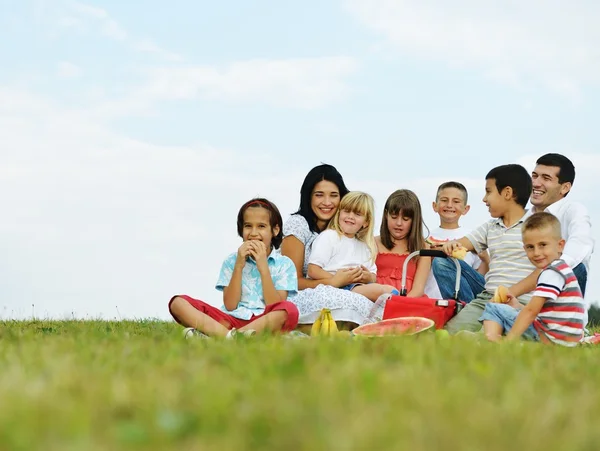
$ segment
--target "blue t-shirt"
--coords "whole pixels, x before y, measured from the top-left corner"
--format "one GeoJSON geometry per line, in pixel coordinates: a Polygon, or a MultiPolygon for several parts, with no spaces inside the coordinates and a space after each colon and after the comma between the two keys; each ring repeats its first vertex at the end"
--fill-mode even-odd
{"type": "MultiPolygon", "coordinates": [[[[262,283],[256,263],[253,259],[248,258],[242,271],[242,286],[240,302],[235,310],[230,311],[223,305],[220,309],[228,314],[240,319],[248,320],[255,316],[263,313],[266,305],[264,301],[262,283]]],[[[287,291],[289,295],[297,293],[298,285],[296,267],[289,258],[280,254],[277,250],[273,250],[267,259],[269,269],[274,286],[276,290],[287,291]]],[[[222,265],[216,287],[221,292],[230,283],[237,257],[237,252],[228,256],[222,265]]]]}

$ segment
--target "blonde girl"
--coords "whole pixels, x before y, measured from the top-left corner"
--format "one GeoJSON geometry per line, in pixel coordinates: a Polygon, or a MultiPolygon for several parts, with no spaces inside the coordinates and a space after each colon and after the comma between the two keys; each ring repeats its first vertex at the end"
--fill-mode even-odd
{"type": "Polygon", "coordinates": [[[393,286],[375,283],[377,268],[375,262],[377,254],[377,246],[373,235],[374,223],[374,202],[371,196],[362,192],[354,191],[347,194],[342,200],[338,209],[327,230],[323,231],[314,241],[308,267],[308,276],[313,279],[327,279],[333,277],[339,269],[354,268],[360,269],[354,279],[347,285],[341,288],[363,295],[374,302],[381,294],[388,293],[399,294],[393,286]]]}
{"type": "MultiPolygon", "coordinates": [[[[399,290],[401,285],[403,265],[408,255],[415,251],[428,248],[425,239],[424,231],[426,227],[422,218],[422,212],[420,203],[415,193],[405,189],[401,189],[392,193],[386,201],[379,236],[375,238],[378,251],[376,262],[378,268],[377,279],[378,283],[391,285],[399,290]]],[[[429,273],[431,262],[429,258],[410,259],[407,271],[406,285],[408,297],[420,297],[424,295],[424,289],[429,273]]]]}

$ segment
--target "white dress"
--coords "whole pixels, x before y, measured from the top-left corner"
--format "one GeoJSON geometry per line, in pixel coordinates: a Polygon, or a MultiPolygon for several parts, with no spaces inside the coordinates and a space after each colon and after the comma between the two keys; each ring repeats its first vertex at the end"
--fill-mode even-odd
{"type": "MultiPolygon", "coordinates": [[[[313,289],[309,288],[302,290],[288,299],[299,308],[299,324],[313,324],[322,308],[329,308],[335,321],[346,321],[358,324],[363,324],[371,311],[373,304],[369,299],[359,294],[346,290],[339,289],[328,285],[320,285],[313,289]]],[[[283,237],[294,236],[304,244],[305,248],[303,274],[306,278],[308,265],[313,243],[318,234],[310,231],[307,221],[300,215],[296,214],[290,216],[283,226],[283,237]]]]}

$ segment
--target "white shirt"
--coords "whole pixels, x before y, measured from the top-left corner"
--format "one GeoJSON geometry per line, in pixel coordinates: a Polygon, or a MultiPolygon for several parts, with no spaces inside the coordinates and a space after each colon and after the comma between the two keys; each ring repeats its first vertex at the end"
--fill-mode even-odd
{"type": "MultiPolygon", "coordinates": [[[[439,227],[431,231],[429,236],[426,241],[431,244],[442,244],[446,242],[462,238],[466,235],[465,230],[461,227],[453,229],[446,229],[439,227]]],[[[424,294],[433,299],[441,299],[442,297],[439,287],[433,274],[433,270],[431,270],[428,276],[424,289],[424,294]]],[[[468,252],[464,259],[467,264],[475,269],[479,267],[481,263],[481,259],[474,253],[468,252]]]]}
{"type": "Polygon", "coordinates": [[[590,217],[585,206],[577,202],[572,202],[566,198],[562,199],[548,206],[544,211],[551,213],[558,218],[561,224],[561,228],[562,238],[566,240],[566,244],[561,257],[571,268],[575,268],[578,264],[583,263],[589,275],[589,266],[594,247],[594,239],[592,236],[590,217]]]}
{"type": "Polygon", "coordinates": [[[355,238],[350,238],[340,234],[334,230],[329,229],[322,232],[317,236],[312,245],[312,250],[309,259],[309,264],[314,264],[333,274],[338,270],[344,268],[351,268],[359,266],[365,266],[370,272],[375,273],[377,269],[370,251],[367,244],[355,238]]]}

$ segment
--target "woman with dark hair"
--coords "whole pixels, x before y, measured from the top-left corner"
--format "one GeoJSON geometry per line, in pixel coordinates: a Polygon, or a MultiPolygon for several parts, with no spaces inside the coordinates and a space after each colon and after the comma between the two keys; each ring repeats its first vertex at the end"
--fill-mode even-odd
{"type": "Polygon", "coordinates": [[[346,290],[337,289],[362,279],[364,268],[346,268],[338,270],[333,277],[325,279],[307,279],[308,264],[313,242],[320,232],[326,228],[338,209],[342,197],[347,194],[348,190],[341,175],[334,166],[323,164],[311,169],[305,178],[300,191],[300,208],[285,221],[283,228],[284,238],[281,247],[281,253],[291,259],[296,267],[298,276],[298,293],[289,299],[298,306],[300,313],[299,324],[313,324],[322,308],[330,309],[334,320],[362,324],[368,315],[373,303],[363,296],[346,290]]]}

